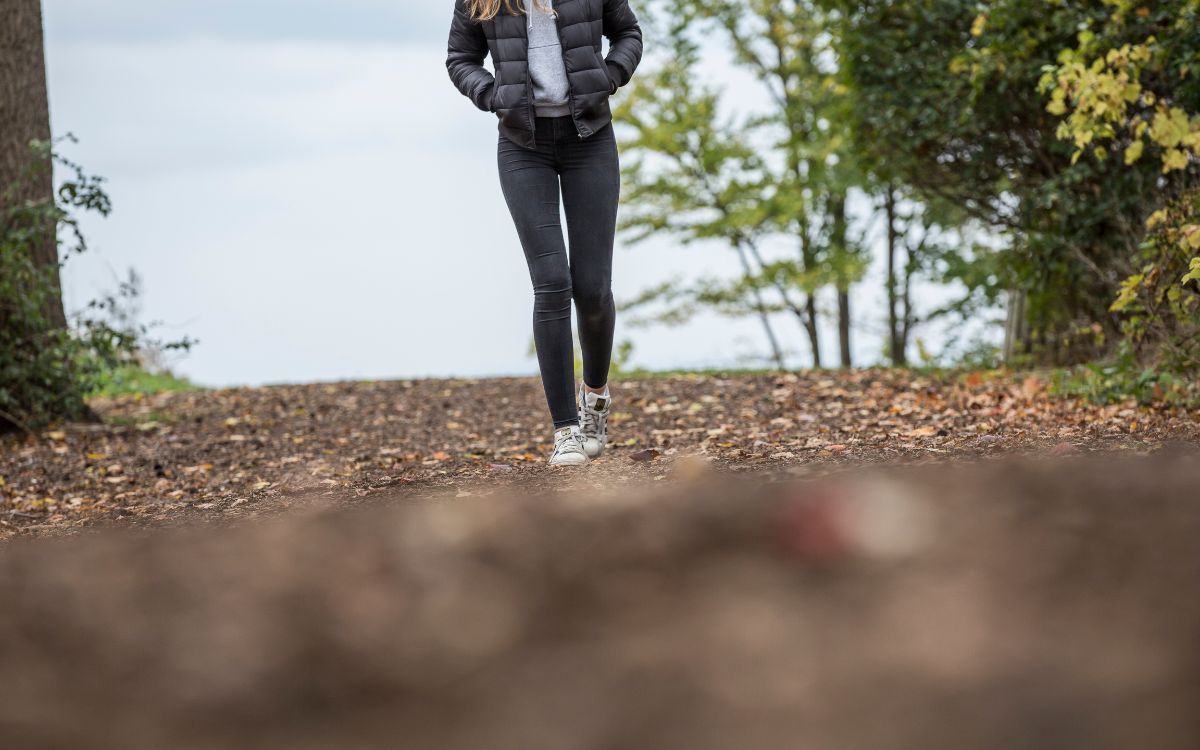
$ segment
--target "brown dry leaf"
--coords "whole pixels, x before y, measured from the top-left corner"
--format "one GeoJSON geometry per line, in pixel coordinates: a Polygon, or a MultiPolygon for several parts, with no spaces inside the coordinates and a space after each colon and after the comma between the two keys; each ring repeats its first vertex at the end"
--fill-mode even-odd
{"type": "Polygon", "coordinates": [[[706,457],[695,454],[688,454],[675,459],[671,466],[672,478],[682,481],[696,481],[712,473],[712,464],[706,457]]]}
{"type": "Polygon", "coordinates": [[[1037,396],[1043,391],[1044,385],[1041,379],[1036,376],[1029,376],[1022,381],[1021,388],[1023,395],[1030,400],[1037,396]]]}

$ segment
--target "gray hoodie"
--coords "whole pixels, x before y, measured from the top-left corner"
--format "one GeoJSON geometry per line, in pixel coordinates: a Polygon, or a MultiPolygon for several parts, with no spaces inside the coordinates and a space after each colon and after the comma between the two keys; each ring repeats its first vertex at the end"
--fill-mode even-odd
{"type": "MultiPolygon", "coordinates": [[[[535,114],[540,117],[557,117],[570,115],[569,98],[569,86],[555,18],[551,13],[537,7],[533,0],[525,0],[528,32],[528,45],[527,62],[534,93],[535,114]]],[[[549,7],[551,0],[543,0],[543,4],[549,7]]]]}

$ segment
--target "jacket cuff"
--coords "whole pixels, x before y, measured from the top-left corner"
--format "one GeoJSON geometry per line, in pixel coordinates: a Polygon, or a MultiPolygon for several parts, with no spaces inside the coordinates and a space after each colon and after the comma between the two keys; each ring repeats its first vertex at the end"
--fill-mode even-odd
{"type": "Polygon", "coordinates": [[[477,108],[488,113],[492,111],[491,104],[493,98],[495,87],[494,82],[485,87],[473,100],[477,108]]]}
{"type": "Polygon", "coordinates": [[[620,86],[623,75],[623,71],[615,64],[611,62],[606,62],[606,69],[610,85],[610,95],[615,93],[620,86]]]}

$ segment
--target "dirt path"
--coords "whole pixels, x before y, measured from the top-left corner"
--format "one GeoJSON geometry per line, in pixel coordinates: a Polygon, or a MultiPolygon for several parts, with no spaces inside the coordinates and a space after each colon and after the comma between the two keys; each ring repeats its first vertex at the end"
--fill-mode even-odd
{"type": "Polygon", "coordinates": [[[442,380],[347,383],[209,391],[97,402],[108,423],[99,427],[69,427],[46,434],[39,443],[12,437],[0,441],[0,539],[20,535],[65,533],[99,523],[154,524],[240,518],[272,513],[317,498],[325,502],[355,503],[369,496],[444,493],[462,497],[493,492],[510,485],[607,486],[631,480],[656,480],[687,475],[706,465],[724,472],[758,471],[775,475],[809,476],[861,465],[928,462],[1029,451],[1062,455],[1099,450],[1150,452],[1169,442],[1200,442],[1197,414],[1122,406],[1094,407],[1048,396],[1038,378],[928,377],[893,371],[769,375],[693,376],[635,380],[620,385],[613,422],[614,450],[586,470],[568,475],[545,466],[548,430],[541,390],[534,379],[442,380]]]}

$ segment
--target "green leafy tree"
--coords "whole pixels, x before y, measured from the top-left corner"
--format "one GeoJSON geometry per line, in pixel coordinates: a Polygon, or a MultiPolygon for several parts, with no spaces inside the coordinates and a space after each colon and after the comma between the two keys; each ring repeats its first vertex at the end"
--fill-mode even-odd
{"type": "Polygon", "coordinates": [[[771,314],[785,308],[803,320],[806,311],[796,302],[780,267],[769,269],[759,244],[770,228],[763,204],[767,186],[765,165],[736,123],[719,119],[719,93],[698,83],[695,67],[698,61],[698,46],[687,36],[688,15],[673,16],[667,39],[672,52],[658,69],[645,71],[618,110],[618,118],[630,127],[633,136],[622,143],[629,156],[624,169],[626,209],[621,227],[631,244],[665,232],[685,242],[716,241],[726,244],[737,256],[742,273],[733,280],[704,279],[690,284],[674,281],[650,289],[624,306],[631,311],[656,303],[668,302],[668,308],[649,320],[667,323],[683,322],[699,307],[709,307],[732,316],[752,314],[760,319],[776,366],[785,367],[784,353],[771,323],[771,314]],[[774,292],[775,300],[767,300],[767,291],[774,292]]]}
{"type": "Polygon", "coordinates": [[[1056,136],[1059,122],[1036,91],[1046,66],[1056,64],[1060,51],[1074,45],[1077,31],[1105,17],[1103,2],[1077,3],[1060,0],[911,0],[841,0],[838,34],[844,72],[855,99],[855,129],[858,142],[874,149],[907,191],[921,201],[951,206],[1005,241],[1002,253],[984,258],[987,274],[963,273],[962,278],[986,281],[979,293],[992,296],[996,285],[1013,291],[1011,299],[1024,301],[1021,349],[1045,361],[1069,363],[1108,352],[1119,330],[1109,306],[1123,279],[1129,275],[1150,203],[1146,188],[1158,178],[1146,168],[1125,169],[1115,160],[1073,160],[1073,147],[1056,136]]]}
{"type": "Polygon", "coordinates": [[[634,163],[626,172],[628,221],[625,226],[635,241],[656,232],[669,232],[686,240],[721,239],[737,252],[743,273],[731,282],[707,279],[686,288],[670,283],[639,299],[642,303],[668,297],[694,305],[712,306],[731,314],[758,313],[769,331],[769,312],[785,311],[795,316],[808,340],[814,366],[822,365],[817,301],[819,290],[833,285],[838,297],[839,345],[842,365],[850,366],[850,286],[860,278],[866,265],[864,247],[852,233],[847,198],[859,179],[839,108],[849,107],[837,81],[821,10],[806,2],[662,0],[651,15],[660,21],[660,45],[670,49],[660,67],[643,73],[620,109],[621,120],[632,125],[636,136],[622,144],[634,163]],[[765,112],[739,113],[738,119],[720,120],[721,93],[698,82],[698,38],[705,39],[704,50],[711,52],[713,35],[726,40],[735,60],[758,80],[770,105],[765,112]],[[767,240],[795,242],[796,253],[789,257],[761,250],[767,240]]]}
{"type": "Polygon", "coordinates": [[[803,294],[804,323],[815,367],[822,364],[818,327],[817,290],[832,283],[838,291],[839,337],[842,364],[849,365],[849,284],[862,274],[857,254],[847,240],[845,212],[847,190],[853,185],[852,160],[839,152],[848,145],[842,128],[845,99],[837,79],[836,59],[822,8],[807,0],[693,0],[691,6],[699,16],[713,20],[733,50],[735,62],[754,75],[767,95],[772,107],[753,123],[773,156],[772,188],[764,205],[779,232],[795,237],[798,247],[798,270],[793,278],[803,294]]]}
{"type": "Polygon", "coordinates": [[[1158,173],[1142,185],[1153,210],[1145,222],[1146,235],[1133,258],[1135,268],[1122,282],[1109,309],[1119,315],[1132,354],[1175,372],[1193,372],[1200,367],[1200,0],[1134,3],[1127,0],[1105,0],[1106,19],[1079,32],[1076,46],[1063,50],[1056,66],[1048,69],[1041,81],[1043,90],[1049,93],[1048,112],[1063,117],[1056,133],[1073,147],[1072,160],[1085,163],[1110,163],[1133,174],[1158,173]]]}

